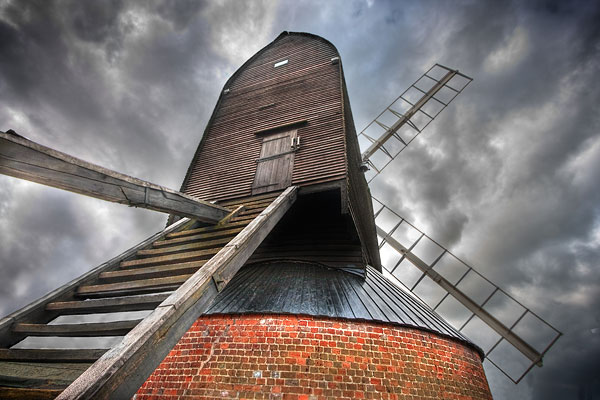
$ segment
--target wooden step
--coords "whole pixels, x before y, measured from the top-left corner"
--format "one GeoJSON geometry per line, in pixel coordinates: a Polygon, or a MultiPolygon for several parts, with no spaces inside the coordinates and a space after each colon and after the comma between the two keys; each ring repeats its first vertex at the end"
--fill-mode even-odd
{"type": "Polygon", "coordinates": [[[192,274],[188,274],[186,275],[180,275],[169,277],[146,279],[125,282],[105,284],[80,286],[77,291],[77,295],[96,295],[109,294],[113,292],[123,292],[142,293],[147,290],[151,289],[168,288],[175,288],[187,280],[192,274]]]}
{"type": "MultiPolygon", "coordinates": [[[[91,362],[82,363],[30,362],[12,362],[0,361],[0,388],[0,393],[5,393],[7,388],[23,389],[52,390],[62,390],[72,383],[76,379],[91,365],[91,362]]],[[[9,397],[0,395],[1,400],[9,397]]]]}
{"type": "Polygon", "coordinates": [[[215,248],[220,248],[227,244],[231,239],[230,237],[220,238],[221,239],[200,241],[180,245],[142,250],[138,251],[137,255],[141,257],[170,254],[173,253],[177,253],[185,251],[206,249],[215,248]]]}
{"type": "Polygon", "coordinates": [[[43,324],[18,323],[13,327],[13,331],[30,336],[49,336],[72,337],[87,337],[110,336],[123,336],[139,323],[141,319],[137,320],[95,323],[69,324],[57,324],[53,325],[43,324]]]}
{"type": "Polygon", "coordinates": [[[103,291],[83,293],[75,293],[76,298],[90,299],[94,299],[111,298],[117,296],[129,296],[151,294],[165,293],[174,291],[178,289],[181,285],[181,283],[174,284],[168,284],[157,286],[150,286],[146,287],[125,289],[119,290],[103,291]]]}
{"type": "Polygon", "coordinates": [[[260,209],[249,209],[251,210],[246,210],[242,212],[237,216],[231,219],[230,221],[236,220],[236,219],[251,215],[258,215],[264,210],[260,209]]]}
{"type": "MultiPolygon", "coordinates": [[[[46,304],[46,310],[58,312],[62,315],[71,315],[101,313],[120,312],[130,311],[151,310],[155,308],[168,297],[168,294],[159,293],[157,294],[109,298],[79,301],[54,302],[46,304]]],[[[124,271],[116,271],[119,272],[126,272],[124,271]]]]}
{"type": "Polygon", "coordinates": [[[248,203],[237,203],[228,205],[229,208],[236,208],[244,204],[245,210],[229,220],[226,224],[220,225],[215,225],[183,230],[167,234],[166,238],[172,238],[192,235],[200,233],[220,231],[234,227],[244,225],[243,220],[242,222],[232,223],[233,220],[242,217],[246,220],[248,215],[256,216],[272,203],[272,202],[277,196],[264,200],[248,203]]]}
{"type": "Polygon", "coordinates": [[[146,258],[141,258],[133,260],[121,262],[121,268],[138,267],[146,267],[171,264],[194,261],[207,260],[216,254],[221,248],[219,247],[205,250],[193,251],[146,258]]]}
{"type": "MultiPolygon", "coordinates": [[[[154,266],[156,267],[131,268],[115,271],[104,272],[99,275],[99,278],[104,281],[119,281],[121,282],[142,279],[157,278],[177,275],[192,274],[204,265],[205,261],[196,261],[191,262],[154,266]]],[[[155,295],[158,296],[166,296],[165,294],[155,295]]]]}
{"type": "Polygon", "coordinates": [[[270,199],[271,201],[278,197],[282,192],[275,192],[271,193],[264,194],[247,197],[228,200],[225,200],[218,202],[218,205],[228,208],[232,207],[234,205],[249,203],[255,201],[270,199]]]}
{"type": "Polygon", "coordinates": [[[272,202],[270,201],[266,202],[261,202],[246,204],[244,204],[244,210],[242,213],[244,212],[248,213],[249,212],[255,212],[259,210],[261,211],[268,207],[268,205],[272,202]]]}
{"type": "Polygon", "coordinates": [[[171,233],[167,234],[165,238],[174,238],[178,237],[194,235],[202,233],[207,233],[220,231],[234,228],[246,225],[242,222],[236,223],[229,223],[221,225],[216,225],[191,229],[184,230],[171,233]]]}
{"type": "Polygon", "coordinates": [[[244,207],[244,211],[260,209],[264,210],[265,209],[271,204],[273,200],[271,199],[267,199],[267,200],[245,203],[240,203],[239,205],[227,206],[230,207],[239,207],[243,206],[244,207]]]}
{"type": "Polygon", "coordinates": [[[160,240],[153,243],[152,247],[161,247],[168,246],[176,244],[181,244],[186,242],[204,240],[215,240],[221,238],[234,236],[243,230],[247,223],[239,223],[241,224],[236,224],[236,226],[230,229],[219,230],[210,232],[205,232],[193,235],[186,235],[186,236],[160,240]]]}
{"type": "Polygon", "coordinates": [[[93,363],[105,353],[108,349],[0,349],[0,360],[5,361],[20,361],[62,363],[62,362],[75,363],[93,363]]]}
{"type": "Polygon", "coordinates": [[[42,389],[26,388],[4,387],[0,387],[0,399],[7,400],[51,400],[56,398],[64,389],[42,389]]]}
{"type": "Polygon", "coordinates": [[[246,213],[241,213],[240,215],[235,217],[230,220],[230,223],[233,223],[241,221],[249,221],[253,219],[261,213],[260,211],[253,212],[251,211],[246,213]]]}

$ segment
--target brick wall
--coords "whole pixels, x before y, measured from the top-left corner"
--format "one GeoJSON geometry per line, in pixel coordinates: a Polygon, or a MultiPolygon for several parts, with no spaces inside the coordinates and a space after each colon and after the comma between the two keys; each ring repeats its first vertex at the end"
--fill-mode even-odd
{"type": "Polygon", "coordinates": [[[452,399],[492,399],[478,353],[461,343],[419,330],[373,323],[302,316],[275,315],[211,316],[200,317],[139,390],[134,399],[218,398],[263,399],[452,399]]]}

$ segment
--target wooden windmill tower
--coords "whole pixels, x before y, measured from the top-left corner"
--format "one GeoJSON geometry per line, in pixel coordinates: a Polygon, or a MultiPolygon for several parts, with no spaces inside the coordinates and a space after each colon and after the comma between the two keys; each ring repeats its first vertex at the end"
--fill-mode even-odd
{"type": "Polygon", "coordinates": [[[463,75],[439,65],[410,87],[422,93],[412,102],[407,91],[374,121],[380,133],[355,132],[339,54],[327,40],[310,34],[285,32],[246,62],[226,83],[189,168],[180,193],[107,170],[44,147],[11,133],[0,133],[0,172],[111,201],[171,213],[168,228],[61,288],[0,321],[0,372],[12,367],[15,373],[0,373],[0,395],[47,398],[167,398],[189,396],[212,398],[380,398],[384,393],[429,398],[448,396],[476,399],[491,398],[481,360],[505,341],[537,364],[546,350],[537,350],[514,331],[518,324],[533,315],[528,309],[510,326],[487,305],[502,290],[496,287],[484,302],[473,300],[459,284],[475,272],[469,267],[460,282],[453,282],[437,269],[451,254],[444,248],[430,261],[432,251],[419,248],[432,239],[421,233],[408,244],[397,234],[410,224],[380,202],[373,208],[365,174],[372,180],[471,80],[463,75]],[[493,349],[482,349],[417,298],[397,286],[398,270],[406,260],[423,272],[411,288],[416,292],[430,277],[444,289],[442,303],[451,295],[472,313],[466,324],[481,320],[501,337],[493,349]],[[18,344],[29,336],[125,336],[112,349],[26,349],[18,344]],[[59,323],[58,316],[113,314],[112,322],[59,323]],[[124,319],[124,312],[147,310],[142,320],[124,319]],[[451,86],[454,78],[466,80],[462,87],[451,86]],[[366,151],[361,155],[358,140],[366,139],[366,151]],[[400,111],[397,101],[406,101],[410,106],[400,111]],[[401,130],[407,127],[415,131],[409,138],[401,130]],[[433,101],[443,105],[433,111],[428,108],[433,101]],[[446,99],[441,98],[445,90],[455,91],[446,99]],[[399,255],[390,267],[390,253],[399,255]],[[421,79],[433,81],[425,88],[421,79]]]}

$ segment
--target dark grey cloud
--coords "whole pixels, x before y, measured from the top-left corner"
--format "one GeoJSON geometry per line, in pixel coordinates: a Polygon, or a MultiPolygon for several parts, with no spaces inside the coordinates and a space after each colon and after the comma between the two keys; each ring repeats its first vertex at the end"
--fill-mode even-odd
{"type": "MultiPolygon", "coordinates": [[[[66,1],[0,2],[0,130],[12,129],[34,140],[107,167],[173,188],[178,188],[224,82],[239,65],[284,30],[312,32],[329,39],[341,53],[357,130],[362,128],[435,61],[454,67],[475,78],[462,95],[370,186],[375,195],[452,250],[565,333],[547,356],[543,369],[536,368],[516,387],[491,367],[486,366],[493,393],[499,399],[597,398],[600,394],[598,378],[600,343],[600,189],[597,172],[600,168],[600,119],[596,110],[600,97],[600,88],[595,83],[600,70],[600,5],[593,1],[477,2],[391,2],[381,1],[289,2],[114,1],[92,2],[66,1]]],[[[130,209],[0,176],[0,280],[15,283],[1,288],[0,314],[8,313],[135,244],[164,226],[164,217],[148,211],[130,209]]]]}

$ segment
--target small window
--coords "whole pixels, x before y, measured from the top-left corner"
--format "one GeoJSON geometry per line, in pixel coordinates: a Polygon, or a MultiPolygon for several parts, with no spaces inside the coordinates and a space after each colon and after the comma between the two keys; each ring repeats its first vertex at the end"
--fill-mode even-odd
{"type": "Polygon", "coordinates": [[[287,59],[280,61],[274,64],[274,68],[276,68],[287,64],[288,63],[288,59],[287,59]]]}

